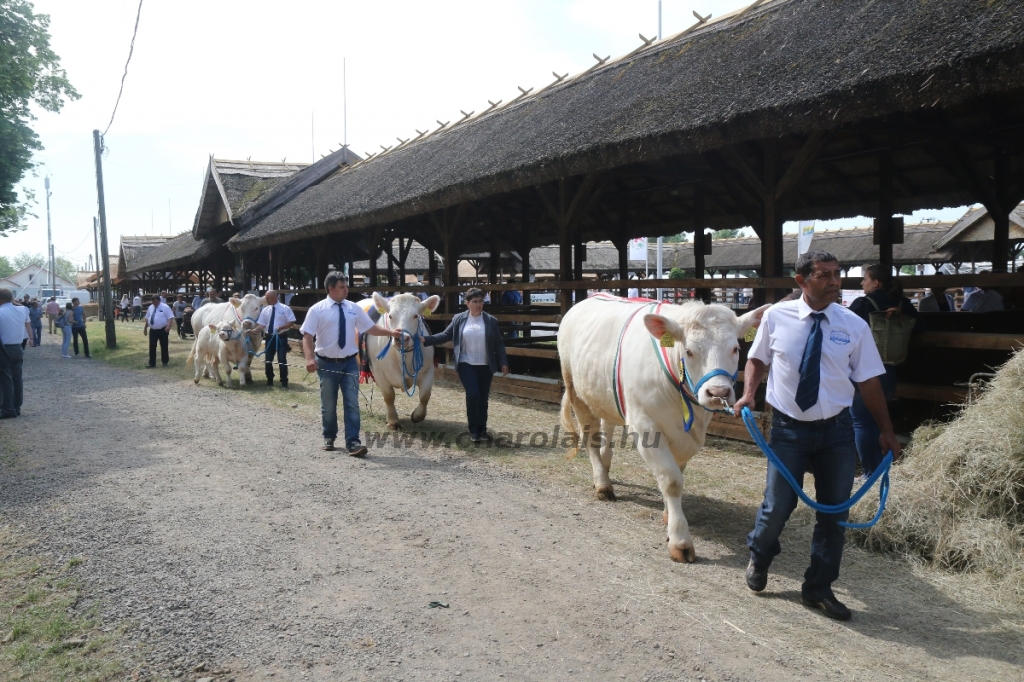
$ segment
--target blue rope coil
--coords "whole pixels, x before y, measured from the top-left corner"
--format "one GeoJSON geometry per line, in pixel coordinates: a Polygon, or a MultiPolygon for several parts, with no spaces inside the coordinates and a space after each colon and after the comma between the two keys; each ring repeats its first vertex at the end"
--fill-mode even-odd
{"type": "Polygon", "coordinates": [[[815,511],[828,514],[838,514],[848,511],[866,494],[876,481],[881,481],[879,489],[879,508],[870,522],[862,523],[839,522],[839,525],[847,528],[860,529],[870,528],[878,522],[884,511],[890,487],[889,473],[893,459],[892,451],[888,452],[880,465],[870,476],[861,488],[857,491],[845,502],[831,505],[818,503],[806,495],[792,474],[772,450],[757,425],[749,408],[743,407],[742,417],[750,435],[769,461],[780,473],[801,500],[815,511]]]}

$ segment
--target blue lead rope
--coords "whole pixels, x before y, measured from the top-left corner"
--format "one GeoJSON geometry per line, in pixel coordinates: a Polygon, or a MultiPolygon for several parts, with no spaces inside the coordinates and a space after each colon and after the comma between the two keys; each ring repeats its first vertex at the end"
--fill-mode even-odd
{"type": "Polygon", "coordinates": [[[818,503],[806,495],[791,473],[772,450],[758,427],[749,408],[744,407],[742,411],[743,420],[751,436],[770,462],[776,468],[802,501],[815,511],[830,514],[838,514],[848,511],[863,497],[876,481],[881,480],[879,491],[880,502],[877,512],[869,522],[863,523],[838,522],[842,527],[860,529],[869,528],[876,524],[884,511],[890,487],[889,472],[893,459],[892,451],[888,452],[880,465],[870,476],[861,488],[854,493],[846,502],[832,505],[818,503]]]}
{"type": "MultiPolygon", "coordinates": [[[[402,367],[403,389],[407,396],[411,397],[415,394],[417,377],[423,365],[423,353],[420,336],[411,334],[403,330],[402,334],[409,334],[412,338],[413,342],[412,355],[412,361],[413,367],[411,373],[408,369],[406,363],[406,356],[407,352],[405,348],[404,343],[396,344],[400,354],[400,362],[402,367]],[[411,390],[405,389],[405,381],[408,377],[412,379],[412,386],[411,390]]],[[[382,360],[388,352],[392,344],[392,338],[389,338],[388,342],[382,350],[377,356],[376,360],[382,360]]]]}

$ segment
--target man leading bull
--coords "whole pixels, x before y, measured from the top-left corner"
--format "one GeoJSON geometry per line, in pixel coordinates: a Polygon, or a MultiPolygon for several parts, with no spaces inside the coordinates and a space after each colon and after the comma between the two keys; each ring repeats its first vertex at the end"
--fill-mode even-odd
{"type": "Polygon", "coordinates": [[[365,311],[353,302],[347,301],[349,279],[341,272],[331,272],[326,277],[327,298],[311,306],[300,329],[303,334],[303,349],[308,373],[317,372],[320,380],[324,451],[333,451],[338,432],[337,403],[339,388],[343,398],[345,442],[348,455],[355,457],[365,456],[367,450],[359,440],[360,419],[358,392],[357,332],[377,336],[389,336],[398,340],[403,332],[377,326],[365,311]]]}
{"type": "Polygon", "coordinates": [[[294,313],[290,307],[279,301],[278,293],[273,290],[268,290],[265,295],[266,305],[261,311],[255,328],[248,333],[257,334],[261,331],[266,330],[265,351],[265,373],[268,387],[272,387],[275,376],[274,369],[275,356],[279,367],[281,388],[288,389],[288,376],[287,353],[289,349],[286,332],[296,325],[296,319],[294,313]]]}
{"type": "MultiPolygon", "coordinates": [[[[749,353],[744,376],[744,396],[733,406],[738,417],[744,407],[754,408],[754,394],[769,366],[766,400],[774,408],[770,446],[801,485],[806,472],[813,472],[818,503],[839,504],[850,498],[857,458],[850,408],[856,383],[866,405],[881,430],[879,447],[899,457],[900,447],[893,430],[880,382],[885,369],[866,322],[837,303],[841,286],[840,266],[835,256],[821,251],[802,254],[796,262],[796,280],[803,293],[799,299],[776,304],[765,313],[749,353]]],[[[769,566],[782,549],[778,540],[797,502],[797,496],[773,464],[768,463],[765,494],[747,541],[751,555],[745,578],[749,588],[757,593],[766,589],[769,566]]],[[[803,605],[819,609],[832,619],[849,620],[850,610],[836,598],[831,586],[839,575],[845,532],[840,524],[849,514],[817,514],[812,537],[810,565],[805,573],[801,591],[803,605]]]]}

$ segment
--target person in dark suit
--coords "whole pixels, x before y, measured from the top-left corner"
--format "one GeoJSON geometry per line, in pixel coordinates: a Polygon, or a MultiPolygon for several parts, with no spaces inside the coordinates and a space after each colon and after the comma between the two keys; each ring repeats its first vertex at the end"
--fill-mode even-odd
{"type": "Polygon", "coordinates": [[[423,346],[432,346],[452,341],[454,346],[454,360],[460,380],[466,392],[467,419],[471,441],[475,443],[493,439],[486,429],[487,423],[489,393],[493,375],[500,370],[503,376],[508,374],[509,370],[505,347],[500,333],[497,318],[483,311],[484,293],[480,288],[470,288],[464,297],[468,310],[455,315],[447,328],[440,333],[423,337],[423,346]]]}

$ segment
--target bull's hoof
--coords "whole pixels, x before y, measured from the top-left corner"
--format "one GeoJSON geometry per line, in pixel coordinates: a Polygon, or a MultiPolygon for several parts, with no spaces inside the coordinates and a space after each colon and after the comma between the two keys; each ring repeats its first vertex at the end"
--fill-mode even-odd
{"type": "Polygon", "coordinates": [[[668,520],[668,516],[667,511],[663,511],[662,517],[663,525],[667,526],[668,520]]]}
{"type": "Polygon", "coordinates": [[[410,417],[412,423],[419,423],[423,421],[426,416],[426,412],[419,413],[415,410],[410,417]]]}
{"type": "Polygon", "coordinates": [[[194,382],[194,383],[198,385],[199,383],[199,379],[195,379],[194,382]]]}
{"type": "Polygon", "coordinates": [[[219,387],[220,386],[224,386],[225,384],[224,380],[223,381],[218,382],[219,387]]]}
{"type": "Polygon", "coordinates": [[[396,422],[392,423],[390,421],[387,425],[389,429],[396,430],[401,430],[401,426],[400,422],[396,422]]]}
{"type": "Polygon", "coordinates": [[[608,501],[612,502],[616,501],[616,497],[611,486],[607,487],[596,488],[595,492],[597,499],[603,501],[608,501]]]}
{"type": "Polygon", "coordinates": [[[694,547],[671,547],[669,551],[670,557],[674,562],[681,563],[694,563],[697,559],[694,547]]]}

